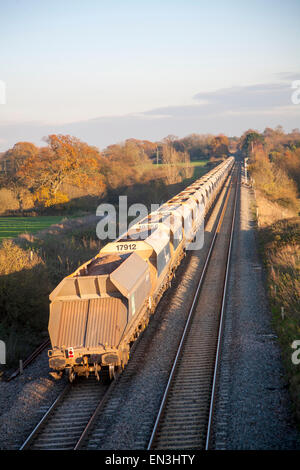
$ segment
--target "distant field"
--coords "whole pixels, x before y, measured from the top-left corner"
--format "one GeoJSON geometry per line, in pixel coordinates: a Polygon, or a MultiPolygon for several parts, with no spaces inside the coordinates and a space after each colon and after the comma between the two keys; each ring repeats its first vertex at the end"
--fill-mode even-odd
{"type": "MultiPolygon", "coordinates": [[[[153,169],[166,166],[166,164],[161,163],[155,164],[157,163],[148,163],[143,165],[143,167],[146,169],[153,169]]],[[[189,162],[191,166],[196,167],[200,166],[201,167],[206,165],[209,160],[202,160],[200,161],[193,161],[189,162]]],[[[179,166],[183,166],[185,164],[181,162],[180,162],[176,164],[179,166]]]]}
{"type": "MultiPolygon", "coordinates": [[[[208,171],[208,169],[204,167],[208,162],[210,160],[203,160],[199,161],[192,161],[190,162],[190,166],[194,167],[194,177],[198,178],[202,176],[204,173],[208,171]]],[[[142,168],[146,170],[158,170],[163,168],[167,165],[162,163],[155,164],[157,163],[148,163],[142,165],[142,168]]],[[[180,167],[185,165],[185,164],[181,162],[176,164],[180,167]]]]}
{"type": "Polygon", "coordinates": [[[205,167],[209,160],[205,160],[201,161],[195,161],[191,162],[191,164],[194,168],[194,178],[199,178],[209,171],[210,168],[206,167],[205,167]]]}
{"type": "Polygon", "coordinates": [[[12,238],[16,237],[20,234],[25,232],[33,234],[48,227],[53,224],[59,223],[63,217],[59,216],[41,216],[37,217],[0,217],[0,240],[6,238],[12,238]]]}

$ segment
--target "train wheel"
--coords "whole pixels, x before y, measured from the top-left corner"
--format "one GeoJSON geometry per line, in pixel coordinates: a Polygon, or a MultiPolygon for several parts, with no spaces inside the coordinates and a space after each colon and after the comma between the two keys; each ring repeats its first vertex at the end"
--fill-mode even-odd
{"type": "Polygon", "coordinates": [[[129,351],[124,351],[121,363],[121,367],[123,371],[126,366],[129,360],[130,355],[129,351]]]}
{"type": "Polygon", "coordinates": [[[109,365],[109,376],[110,380],[116,379],[115,378],[116,374],[115,366],[113,365],[109,365]]]}
{"type": "Polygon", "coordinates": [[[116,366],[111,365],[110,367],[109,365],[109,376],[110,380],[115,380],[119,374],[123,371],[123,369],[122,365],[116,366]]]}
{"type": "Polygon", "coordinates": [[[63,372],[61,371],[57,372],[59,371],[52,371],[48,373],[56,380],[58,380],[62,378],[63,372]]]}
{"type": "Polygon", "coordinates": [[[75,378],[75,374],[73,370],[74,369],[69,368],[69,370],[68,368],[66,372],[67,374],[68,380],[71,384],[73,382],[75,378]]]}

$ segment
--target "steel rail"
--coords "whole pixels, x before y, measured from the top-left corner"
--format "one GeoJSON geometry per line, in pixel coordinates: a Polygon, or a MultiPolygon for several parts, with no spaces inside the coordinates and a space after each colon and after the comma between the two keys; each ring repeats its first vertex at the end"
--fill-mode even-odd
{"type": "MultiPolygon", "coordinates": [[[[20,450],[26,450],[34,447],[34,442],[43,436],[44,430],[47,435],[47,425],[54,426],[50,423],[53,416],[55,421],[58,417],[63,422],[65,422],[69,434],[72,430],[72,426],[76,427],[77,424],[75,419],[73,424],[69,425],[69,415],[63,412],[56,416],[54,412],[59,411],[60,404],[65,409],[67,405],[72,407],[71,398],[67,402],[69,393],[76,391],[76,385],[68,384],[66,386],[55,400],[20,448],[20,450]]],[[[87,411],[87,424],[83,424],[82,429],[79,434],[79,436],[74,438],[74,442],[72,445],[72,450],[78,450],[82,445],[93,423],[106,402],[107,398],[117,380],[115,380],[108,384],[103,396],[100,397],[99,401],[95,406],[94,410],[91,410],[90,415],[87,411]]],[[[49,444],[42,444],[51,448],[51,442],[55,437],[55,433],[49,437],[49,444]]],[[[89,396],[87,392],[86,400],[89,401],[89,396]]],[[[63,437],[60,445],[64,444],[64,439],[63,437]]]]}
{"type": "Polygon", "coordinates": [[[83,444],[87,437],[89,432],[93,425],[97,417],[101,411],[106,402],[108,397],[111,392],[113,385],[115,385],[116,381],[116,380],[112,381],[104,395],[99,402],[94,412],[88,422],[86,426],[78,440],[74,448],[74,450],[79,450],[82,448],[83,444]]]}
{"type": "Polygon", "coordinates": [[[234,230],[235,226],[238,190],[240,175],[238,177],[235,194],[234,206],[232,219],[229,245],[227,257],[225,278],[224,283],[222,298],[222,303],[220,315],[220,322],[218,335],[216,356],[214,370],[211,398],[207,431],[206,439],[205,450],[209,450],[211,435],[214,408],[216,393],[217,376],[221,351],[223,328],[224,317],[228,283],[232,249],[234,230]]]}
{"type": "Polygon", "coordinates": [[[71,386],[72,385],[68,384],[66,386],[58,396],[45,414],[39,422],[25,441],[22,445],[19,450],[24,450],[29,448],[32,442],[38,434],[40,431],[43,425],[49,417],[52,412],[54,411],[65,396],[69,390],[71,386]]]}
{"type": "MultiPolygon", "coordinates": [[[[46,347],[50,345],[50,340],[48,339],[42,343],[25,359],[23,363],[23,369],[24,369],[41,353],[46,347]]],[[[6,381],[8,382],[12,380],[17,377],[20,373],[20,367],[19,367],[8,377],[6,381]]]]}
{"type": "MultiPolygon", "coordinates": [[[[166,402],[169,392],[170,386],[173,380],[174,375],[179,359],[181,355],[184,342],[186,338],[187,334],[193,315],[196,303],[198,300],[198,296],[203,284],[203,283],[215,244],[216,239],[220,230],[223,220],[227,206],[229,197],[231,193],[230,185],[229,184],[227,191],[224,204],[215,230],[205,262],[194,296],[188,315],[184,330],[179,344],[178,348],[163,396],[157,416],[152,432],[147,448],[147,451],[151,449],[154,441],[166,402]]],[[[233,173],[231,173],[231,178],[233,177],[233,173]]]]}
{"type": "MultiPolygon", "coordinates": [[[[111,389],[110,387],[109,389],[99,403],[95,411],[91,417],[87,425],[77,443],[74,449],[75,450],[79,450],[82,448],[85,441],[96,419],[104,405],[111,389]]],[[[228,187],[225,194],[225,199],[226,201],[230,192],[228,187]]],[[[230,180],[231,174],[230,172],[230,174],[226,181],[227,182],[230,180]]],[[[218,223],[217,225],[216,232],[219,228],[220,226],[218,223]]],[[[224,206],[227,202],[223,202],[224,206]]],[[[114,381],[112,384],[116,383],[114,381]]]]}

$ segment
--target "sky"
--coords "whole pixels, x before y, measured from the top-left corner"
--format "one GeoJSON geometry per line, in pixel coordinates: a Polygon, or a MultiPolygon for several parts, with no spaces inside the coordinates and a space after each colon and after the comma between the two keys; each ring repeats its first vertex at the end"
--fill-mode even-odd
{"type": "Polygon", "coordinates": [[[6,150],[18,141],[28,140],[42,146],[42,138],[49,133],[70,133],[100,148],[131,137],[158,140],[171,133],[182,137],[190,133],[224,133],[228,135],[239,135],[248,128],[262,129],[282,124],[287,131],[300,126],[300,106],[291,102],[293,80],[300,80],[300,0],[213,0],[209,1],[197,0],[104,0],[0,0],[0,88],[5,83],[5,104],[0,104],[0,151],[6,150]]]}

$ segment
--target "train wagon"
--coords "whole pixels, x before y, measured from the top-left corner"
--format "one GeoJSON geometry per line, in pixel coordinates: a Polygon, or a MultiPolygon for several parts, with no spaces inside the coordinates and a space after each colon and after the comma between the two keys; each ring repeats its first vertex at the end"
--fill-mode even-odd
{"type": "Polygon", "coordinates": [[[52,347],[48,352],[50,369],[61,375],[64,370],[72,382],[76,375],[89,376],[92,372],[99,381],[101,369],[107,370],[111,378],[126,365],[132,344],[147,325],[150,317],[154,312],[161,297],[170,284],[176,270],[211,206],[233,166],[234,159],[230,157],[180,193],[165,203],[147,217],[137,223],[119,238],[103,247],[96,256],[79,267],[75,272],[63,279],[50,295],[49,333],[52,347]]]}
{"type": "Polygon", "coordinates": [[[107,366],[111,378],[118,367],[123,367],[127,363],[130,343],[134,340],[136,322],[141,323],[146,320],[146,313],[149,308],[148,299],[152,287],[150,280],[150,269],[147,263],[135,253],[125,253],[99,256],[82,266],[70,276],[64,279],[50,295],[50,307],[49,330],[52,348],[49,352],[49,366],[56,371],[66,371],[71,382],[74,378],[75,374],[88,376],[90,372],[94,372],[98,380],[101,367],[107,366]]]}

